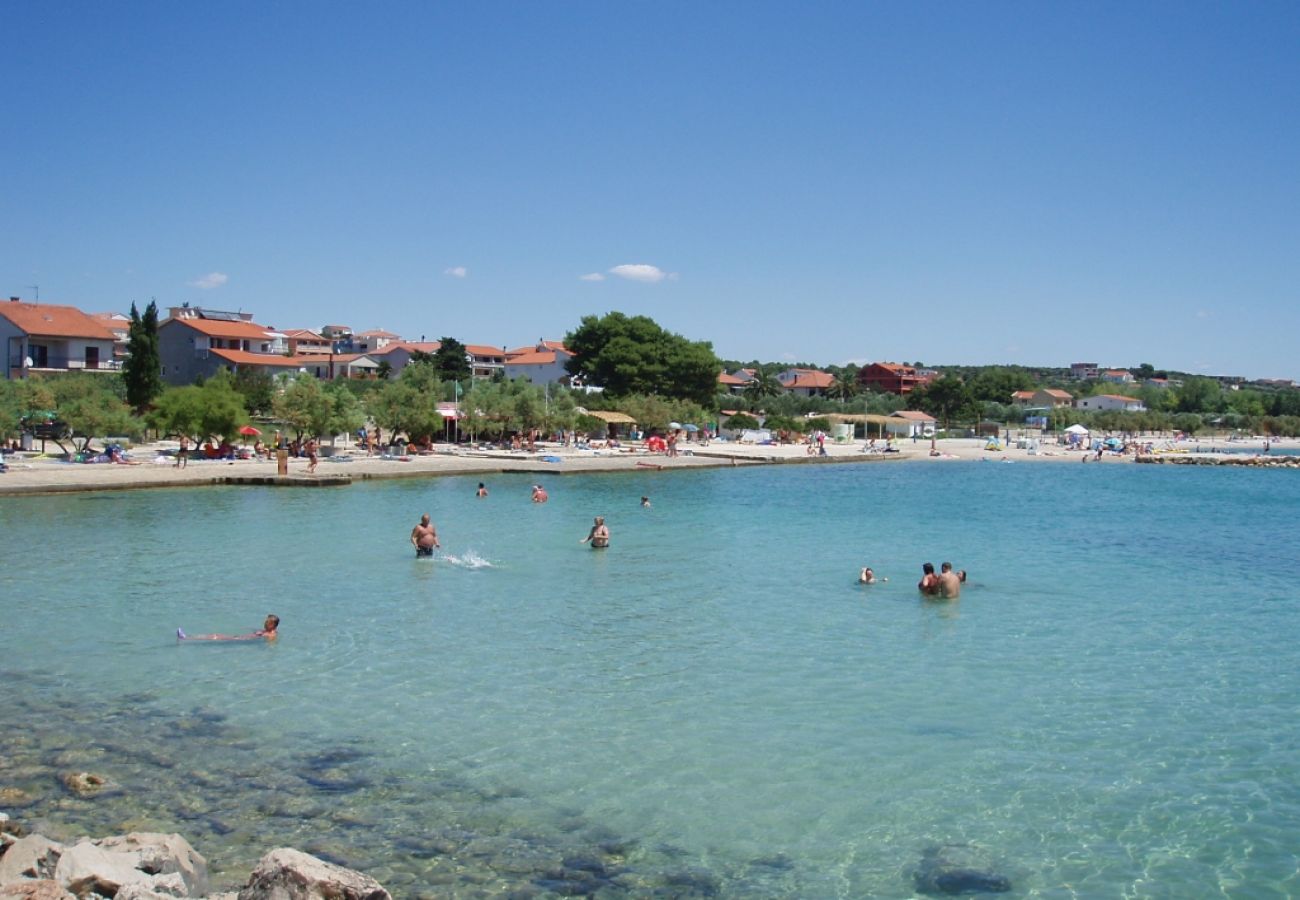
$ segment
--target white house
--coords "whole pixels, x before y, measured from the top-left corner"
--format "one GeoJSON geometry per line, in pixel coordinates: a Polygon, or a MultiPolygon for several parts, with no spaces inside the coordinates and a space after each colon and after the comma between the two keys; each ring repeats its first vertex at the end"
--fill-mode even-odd
{"type": "Polygon", "coordinates": [[[827,392],[834,382],[834,377],[829,373],[811,369],[792,368],[781,373],[776,377],[787,393],[808,397],[825,396],[827,392]]]}
{"type": "Polygon", "coordinates": [[[120,366],[114,355],[116,335],[109,325],[71,306],[22,302],[16,297],[0,305],[0,340],[3,344],[5,377],[10,379],[23,378],[33,371],[64,371],[73,370],[100,371],[116,369],[120,366]]]}
{"type": "Polygon", "coordinates": [[[540,340],[536,345],[517,348],[506,352],[504,367],[506,377],[511,379],[524,377],[534,384],[566,383],[569,377],[564,364],[574,356],[561,342],[540,340]]]}
{"type": "Polygon", "coordinates": [[[1094,396],[1079,398],[1075,404],[1076,408],[1087,410],[1112,411],[1125,411],[1140,412],[1145,411],[1145,407],[1140,399],[1121,395],[1107,394],[1099,394],[1094,396]]]}

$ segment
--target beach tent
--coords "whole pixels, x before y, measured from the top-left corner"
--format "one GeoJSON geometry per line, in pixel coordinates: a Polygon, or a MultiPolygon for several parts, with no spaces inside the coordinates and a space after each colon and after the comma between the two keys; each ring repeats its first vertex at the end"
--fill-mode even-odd
{"type": "Polygon", "coordinates": [[[1075,424],[1065,429],[1066,434],[1070,434],[1085,435],[1089,434],[1089,430],[1085,427],[1079,424],[1075,424]]]}

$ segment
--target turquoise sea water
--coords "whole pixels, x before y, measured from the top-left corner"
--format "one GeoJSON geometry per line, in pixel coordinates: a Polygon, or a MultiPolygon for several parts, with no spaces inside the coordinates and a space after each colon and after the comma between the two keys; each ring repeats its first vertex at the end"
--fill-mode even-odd
{"type": "Polygon", "coordinates": [[[399,897],[604,892],[601,896],[910,897],[913,870],[929,846],[961,845],[1028,897],[1286,897],[1300,895],[1300,673],[1296,472],[1149,466],[891,462],[551,477],[549,504],[529,503],[530,476],[493,476],[487,500],[474,499],[475,479],[400,480],[327,491],[225,488],[0,499],[0,562],[4,587],[0,785],[21,791],[9,812],[59,834],[139,825],[182,832],[232,881],[269,847],[288,843],[372,872],[399,897]],[[921,562],[949,560],[972,574],[959,603],[923,602],[914,590],[921,562]],[[176,644],[173,631],[251,631],[269,611],[284,619],[277,645],[176,644]],[[421,512],[431,512],[449,559],[415,561],[407,535],[421,512]],[[72,767],[107,774],[114,789],[90,801],[68,795],[57,778],[72,767]],[[608,516],[613,547],[596,552],[579,543],[596,513],[608,516]],[[891,581],[866,588],[853,583],[864,563],[891,581]]]}

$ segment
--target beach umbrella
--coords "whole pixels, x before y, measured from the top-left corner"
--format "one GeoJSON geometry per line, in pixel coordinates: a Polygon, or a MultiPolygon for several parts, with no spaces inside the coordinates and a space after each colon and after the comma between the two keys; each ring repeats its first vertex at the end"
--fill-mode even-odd
{"type": "Polygon", "coordinates": [[[260,436],[261,434],[260,430],[251,425],[244,425],[237,431],[244,439],[245,444],[247,436],[260,436]]]}
{"type": "Polygon", "coordinates": [[[667,427],[671,430],[680,430],[683,426],[677,422],[670,422],[667,427]]]}
{"type": "Polygon", "coordinates": [[[1065,429],[1065,432],[1071,434],[1076,434],[1085,435],[1089,433],[1088,429],[1080,424],[1075,424],[1065,429]]]}
{"type": "Polygon", "coordinates": [[[699,427],[693,424],[688,423],[683,426],[685,431],[690,432],[699,432],[699,427]]]}

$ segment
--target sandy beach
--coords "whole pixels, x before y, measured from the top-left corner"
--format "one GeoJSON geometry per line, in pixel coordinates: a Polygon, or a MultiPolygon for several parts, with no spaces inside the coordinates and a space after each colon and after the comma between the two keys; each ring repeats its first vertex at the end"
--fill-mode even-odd
{"type": "MultiPolygon", "coordinates": [[[[686,445],[677,457],[649,453],[640,448],[581,450],[541,444],[535,453],[458,448],[402,457],[368,456],[351,448],[339,447],[334,456],[321,458],[315,476],[307,474],[307,459],[289,459],[289,477],[295,481],[338,481],[340,476],[360,479],[529,472],[541,479],[562,475],[652,468],[660,470],[765,464],[918,463],[942,464],[953,461],[982,459],[999,462],[1053,463],[1080,462],[1082,452],[1051,445],[1032,450],[1011,446],[999,451],[987,450],[985,439],[941,439],[934,445],[938,455],[932,455],[929,441],[900,441],[897,453],[864,453],[862,442],[826,445],[827,456],[809,455],[806,445],[758,445],[719,441],[703,445],[686,445]]],[[[218,484],[229,478],[270,479],[276,475],[276,462],[259,460],[191,460],[185,468],[175,468],[169,455],[175,451],[175,441],[135,446],[129,453],[132,464],[73,464],[51,456],[19,453],[6,456],[8,471],[0,476],[0,494],[135,489],[218,484]]],[[[1204,441],[1180,444],[1190,453],[1226,450],[1263,452],[1262,441],[1204,441]]],[[[1107,453],[1099,462],[1108,465],[1131,464],[1134,458],[1107,453]]],[[[1298,441],[1274,442],[1276,448],[1300,446],[1298,441]]]]}

